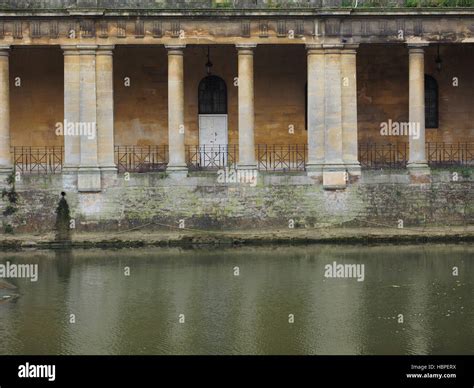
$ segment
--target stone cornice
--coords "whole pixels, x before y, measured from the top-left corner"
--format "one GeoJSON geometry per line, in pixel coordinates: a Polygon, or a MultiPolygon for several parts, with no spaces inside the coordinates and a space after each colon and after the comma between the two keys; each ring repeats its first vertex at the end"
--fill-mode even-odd
{"type": "Polygon", "coordinates": [[[125,18],[103,16],[85,17],[72,16],[35,18],[0,18],[0,43],[12,45],[49,45],[88,44],[109,45],[118,44],[137,45],[172,44],[178,42],[185,44],[326,44],[395,43],[438,43],[443,42],[474,43],[474,16],[453,17],[441,16],[421,17],[414,14],[409,18],[401,16],[388,16],[370,17],[357,14],[346,16],[319,16],[310,18],[283,16],[275,18],[256,17],[252,18],[224,18],[220,20],[216,18],[202,17],[185,18],[175,17],[138,17],[129,16],[125,18]]]}

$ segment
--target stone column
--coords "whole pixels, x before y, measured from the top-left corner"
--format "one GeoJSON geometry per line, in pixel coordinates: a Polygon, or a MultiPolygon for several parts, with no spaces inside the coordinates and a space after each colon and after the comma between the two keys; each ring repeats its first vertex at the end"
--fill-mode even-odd
{"type": "Polygon", "coordinates": [[[174,173],[183,174],[187,174],[187,167],[185,157],[185,137],[184,114],[184,51],[185,45],[166,45],[168,52],[168,122],[169,144],[169,161],[167,171],[174,173]]]}
{"type": "Polygon", "coordinates": [[[97,115],[98,147],[98,161],[99,167],[102,172],[106,172],[117,173],[114,157],[114,106],[113,83],[113,45],[103,45],[98,48],[96,60],[97,96],[97,115]]]}
{"type": "Polygon", "coordinates": [[[415,45],[408,45],[409,53],[409,120],[410,130],[415,136],[409,134],[409,153],[408,168],[411,173],[419,173],[424,174],[429,173],[425,152],[425,117],[424,94],[424,47],[428,44],[419,44],[415,45]]]}
{"type": "Polygon", "coordinates": [[[0,46],[0,175],[8,175],[13,170],[10,148],[10,107],[9,84],[9,46],[0,46]]]}
{"type": "Polygon", "coordinates": [[[350,175],[361,176],[361,167],[358,158],[358,133],[357,110],[357,83],[356,56],[357,44],[344,45],[341,56],[342,86],[342,130],[343,152],[343,160],[347,170],[350,175]]]}
{"type": "Polygon", "coordinates": [[[321,44],[307,44],[307,67],[308,71],[307,78],[307,101],[308,105],[307,110],[308,115],[307,120],[308,126],[307,130],[308,144],[308,160],[306,168],[308,176],[312,176],[320,179],[322,177],[324,161],[325,129],[325,84],[324,80],[325,76],[325,62],[324,51],[321,44]]]}
{"type": "Polygon", "coordinates": [[[323,187],[329,189],[337,189],[346,187],[346,171],[343,159],[342,124],[342,86],[341,53],[342,45],[336,44],[334,45],[322,45],[325,49],[325,161],[323,171],[323,187]]]}
{"type": "Polygon", "coordinates": [[[237,44],[238,56],[238,115],[239,149],[239,156],[238,169],[257,169],[257,164],[255,157],[254,122],[255,122],[254,111],[254,86],[253,63],[253,54],[256,44],[237,44]]]}
{"type": "Polygon", "coordinates": [[[97,125],[97,90],[96,67],[96,52],[97,46],[93,45],[77,45],[80,52],[80,82],[79,105],[79,110],[80,158],[80,163],[78,171],[78,190],[82,192],[97,192],[101,190],[101,179],[100,170],[98,166],[97,125]]]}
{"type": "Polygon", "coordinates": [[[69,46],[62,46],[64,57],[64,140],[64,152],[63,173],[77,173],[80,162],[80,137],[72,135],[72,136],[67,135],[68,124],[73,125],[79,122],[79,107],[80,85],[80,58],[79,51],[74,44],[69,46]]]}

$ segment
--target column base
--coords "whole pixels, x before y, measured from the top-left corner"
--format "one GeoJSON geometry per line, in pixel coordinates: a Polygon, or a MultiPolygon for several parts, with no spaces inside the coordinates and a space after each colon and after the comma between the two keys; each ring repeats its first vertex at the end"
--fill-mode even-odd
{"type": "Polygon", "coordinates": [[[77,173],[79,169],[79,166],[77,165],[63,165],[62,170],[63,173],[77,173]]]}
{"type": "Polygon", "coordinates": [[[427,173],[430,174],[430,168],[427,163],[426,161],[422,161],[418,162],[408,162],[407,167],[407,169],[411,172],[427,173]]]}
{"type": "Polygon", "coordinates": [[[13,171],[13,166],[0,166],[0,174],[5,175],[11,174],[13,171]]]}
{"type": "Polygon", "coordinates": [[[62,182],[63,190],[67,192],[70,192],[77,191],[78,167],[79,166],[63,166],[62,171],[62,182]]]}
{"type": "Polygon", "coordinates": [[[236,167],[237,170],[257,170],[257,164],[255,163],[248,163],[242,164],[238,163],[236,167]]]}
{"type": "Polygon", "coordinates": [[[77,184],[79,192],[99,192],[102,190],[101,183],[101,173],[99,167],[86,167],[80,166],[78,172],[78,177],[77,184]]]}
{"type": "Polygon", "coordinates": [[[346,162],[345,165],[345,167],[349,175],[354,176],[360,177],[361,175],[361,166],[359,162],[346,162]]]}
{"type": "Polygon", "coordinates": [[[117,179],[118,174],[118,170],[116,166],[101,166],[99,167],[101,174],[101,180],[102,188],[106,188],[112,186],[113,186],[117,179]]]}
{"type": "Polygon", "coordinates": [[[114,165],[103,166],[105,165],[101,166],[99,166],[100,171],[103,172],[112,172],[116,173],[117,171],[117,167],[114,165]]]}
{"type": "Polygon", "coordinates": [[[170,178],[175,179],[182,179],[187,177],[188,173],[188,169],[187,165],[168,165],[166,169],[166,172],[170,178]]]}
{"type": "Polygon", "coordinates": [[[323,179],[323,168],[324,166],[322,162],[311,162],[306,165],[306,175],[319,183],[321,183],[323,179]]]}
{"type": "Polygon", "coordinates": [[[413,163],[408,163],[407,167],[410,178],[411,183],[431,183],[431,172],[430,168],[426,162],[415,162],[413,163]]]}
{"type": "Polygon", "coordinates": [[[0,187],[3,187],[7,185],[7,183],[6,181],[8,177],[9,176],[14,172],[13,167],[5,166],[0,166],[0,187]]]}
{"type": "Polygon", "coordinates": [[[324,165],[323,170],[323,188],[326,190],[339,190],[347,188],[347,180],[348,174],[346,168],[344,164],[334,163],[335,164],[329,163],[324,165]]]}

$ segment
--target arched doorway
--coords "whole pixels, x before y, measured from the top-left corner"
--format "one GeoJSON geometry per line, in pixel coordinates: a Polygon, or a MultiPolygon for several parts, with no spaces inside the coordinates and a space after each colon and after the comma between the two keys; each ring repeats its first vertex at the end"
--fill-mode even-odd
{"type": "Polygon", "coordinates": [[[209,75],[202,79],[199,85],[198,90],[199,120],[199,142],[203,158],[209,160],[202,160],[206,167],[209,164],[215,167],[221,167],[227,165],[228,128],[227,105],[227,89],[225,81],[220,77],[213,75],[209,75]]]}

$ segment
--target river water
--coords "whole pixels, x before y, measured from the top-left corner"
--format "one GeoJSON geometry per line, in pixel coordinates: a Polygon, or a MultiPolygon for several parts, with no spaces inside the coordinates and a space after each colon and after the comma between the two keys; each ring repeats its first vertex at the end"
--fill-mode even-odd
{"type": "Polygon", "coordinates": [[[286,354],[474,354],[474,247],[467,245],[365,246],[316,246],[284,247],[193,249],[169,248],[107,250],[0,252],[0,264],[38,264],[38,280],[12,278],[0,280],[0,354],[286,354]],[[358,277],[325,277],[329,270],[340,265],[358,265],[358,277]]]}

